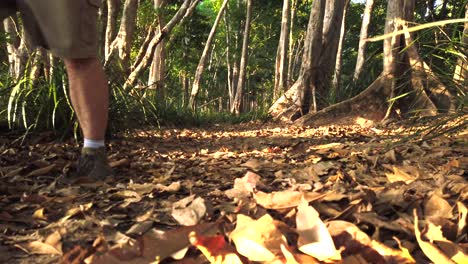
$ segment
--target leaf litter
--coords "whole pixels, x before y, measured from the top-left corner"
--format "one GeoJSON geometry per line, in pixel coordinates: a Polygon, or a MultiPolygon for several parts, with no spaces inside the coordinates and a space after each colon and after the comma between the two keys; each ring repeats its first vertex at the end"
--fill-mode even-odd
{"type": "Polygon", "coordinates": [[[10,136],[0,137],[0,237],[0,262],[7,263],[250,263],[468,263],[467,215],[468,187],[467,132],[441,137],[422,142],[411,141],[396,145],[395,138],[402,133],[401,127],[373,128],[355,126],[301,127],[277,127],[246,124],[205,129],[166,129],[155,131],[137,131],[112,139],[109,146],[110,161],[116,173],[115,181],[68,186],[61,184],[59,179],[72,172],[79,149],[74,142],[56,143],[50,133],[24,145],[15,144],[10,136]]]}

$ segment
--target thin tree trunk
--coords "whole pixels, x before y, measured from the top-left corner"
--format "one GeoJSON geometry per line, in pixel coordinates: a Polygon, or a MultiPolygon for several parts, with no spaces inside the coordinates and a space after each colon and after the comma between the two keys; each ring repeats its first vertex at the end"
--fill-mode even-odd
{"type": "Polygon", "coordinates": [[[113,40],[114,40],[116,33],[116,24],[118,11],[118,7],[120,4],[120,0],[107,0],[107,23],[105,37],[105,46],[104,50],[105,58],[106,63],[108,61],[111,54],[111,45],[113,40]]]}
{"type": "MultiPolygon", "coordinates": [[[[165,40],[162,40],[160,44],[156,48],[150,68],[148,79],[148,86],[156,89],[158,105],[163,105],[165,101],[165,88],[164,84],[165,70],[165,40]]],[[[164,26],[164,18],[161,10],[165,4],[165,0],[154,0],[154,5],[156,10],[159,10],[157,17],[158,25],[156,30],[156,34],[158,34],[164,26]]]]}
{"type": "Polygon", "coordinates": [[[112,42],[110,46],[110,50],[108,54],[108,61],[112,56],[113,52],[118,51],[118,54],[121,61],[124,72],[128,72],[130,65],[130,56],[131,46],[133,39],[134,33],[136,26],[136,20],[138,5],[139,0],[126,0],[124,4],[122,17],[119,30],[116,38],[112,42]]]}
{"type": "Polygon", "coordinates": [[[224,20],[226,35],[225,33],[226,45],[226,57],[227,77],[227,85],[229,97],[228,103],[229,105],[228,110],[234,101],[235,93],[234,89],[232,85],[231,62],[230,64],[230,33],[231,31],[228,22],[227,15],[228,17],[228,12],[226,11],[223,18],[224,20]]]}
{"type": "MultiPolygon", "coordinates": [[[[397,81],[397,68],[399,57],[399,52],[402,47],[401,40],[401,35],[397,35],[384,39],[384,55],[383,72],[384,82],[383,93],[386,98],[393,99],[397,81]]],[[[404,4],[404,0],[389,0],[387,6],[387,12],[386,17],[385,28],[384,33],[386,34],[394,32],[398,30],[398,26],[397,22],[402,19],[401,8],[404,4]]],[[[391,107],[389,107],[385,116],[385,118],[388,118],[391,112],[391,107]]]]}
{"type": "Polygon", "coordinates": [[[17,20],[12,17],[4,19],[3,23],[5,32],[10,36],[11,41],[7,43],[7,47],[9,67],[9,74],[12,78],[16,80],[20,79],[24,72],[27,62],[29,55],[32,51],[30,49],[30,42],[29,35],[24,33],[26,32],[22,29],[17,27],[17,20]],[[21,37],[17,36],[20,31],[21,37]]]}
{"type": "Polygon", "coordinates": [[[339,41],[335,66],[335,71],[333,76],[332,87],[331,85],[333,97],[335,100],[339,97],[339,93],[341,88],[341,79],[342,59],[342,55],[343,45],[345,37],[345,28],[346,16],[347,10],[349,6],[350,0],[346,0],[345,6],[344,8],[341,29],[339,41]]]}
{"type": "MultiPolygon", "coordinates": [[[[460,87],[462,87],[465,89],[461,89],[460,93],[464,94],[465,95],[467,94],[468,80],[468,61],[467,57],[463,58],[460,57],[457,62],[453,78],[454,82],[460,87]]],[[[460,50],[462,54],[468,54],[468,22],[465,22],[464,27],[463,35],[461,41],[462,44],[460,50]]],[[[468,19],[468,2],[465,7],[465,18],[468,19]]]]}
{"type": "Polygon", "coordinates": [[[185,0],[183,4],[172,18],[164,27],[150,42],[147,49],[145,54],[140,61],[135,62],[132,67],[132,71],[129,75],[124,85],[125,90],[134,85],[138,77],[145,68],[147,67],[153,56],[155,49],[162,39],[169,35],[173,28],[185,17],[189,16],[188,12],[195,9],[189,9],[189,7],[192,2],[193,1],[197,3],[200,1],[198,0],[185,0]]]}
{"type": "Polygon", "coordinates": [[[245,27],[243,37],[242,53],[241,57],[239,73],[239,78],[237,84],[236,94],[233,107],[231,108],[231,112],[239,115],[242,109],[242,105],[241,105],[243,97],[243,91],[246,75],[246,69],[248,58],[248,49],[250,32],[250,28],[252,8],[252,0],[247,0],[247,5],[246,16],[245,27]]]}
{"type": "Polygon", "coordinates": [[[282,15],[281,30],[276,59],[275,72],[274,97],[273,95],[275,101],[279,97],[281,93],[287,90],[287,82],[288,78],[287,73],[287,59],[289,44],[289,38],[288,38],[290,19],[290,0],[284,0],[283,5],[282,15]]]}
{"type": "Polygon", "coordinates": [[[200,84],[202,73],[203,73],[207,57],[211,48],[211,44],[214,38],[218,26],[220,21],[228,2],[228,0],[224,0],[224,1],[218,13],[211,30],[209,34],[203,51],[195,73],[189,104],[192,111],[196,111],[196,96],[198,95],[200,84]]]}
{"type": "MultiPolygon", "coordinates": [[[[293,73],[294,73],[293,69],[294,69],[293,65],[294,61],[293,62],[294,56],[294,40],[293,38],[294,20],[296,12],[296,8],[297,0],[292,0],[291,9],[290,19],[289,36],[288,58],[288,69],[287,73],[288,79],[288,83],[287,87],[289,87],[289,83],[293,80],[293,73]]],[[[298,48],[299,46],[299,42],[297,46],[298,48]]]]}
{"type": "Polygon", "coordinates": [[[358,49],[358,53],[356,63],[355,69],[353,77],[353,82],[356,82],[358,80],[362,70],[364,64],[366,52],[366,40],[368,37],[368,28],[370,23],[372,11],[373,9],[374,0],[367,0],[366,2],[366,6],[364,12],[363,19],[361,27],[360,37],[358,49]]]}

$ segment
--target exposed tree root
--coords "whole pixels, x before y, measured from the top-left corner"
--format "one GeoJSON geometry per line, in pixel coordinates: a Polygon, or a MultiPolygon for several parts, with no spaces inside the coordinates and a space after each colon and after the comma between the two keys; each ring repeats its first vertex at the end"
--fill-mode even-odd
{"type": "Polygon", "coordinates": [[[310,113],[303,116],[295,121],[295,124],[300,125],[312,125],[317,126],[329,124],[344,124],[355,123],[356,118],[360,117],[370,121],[381,121],[385,115],[386,108],[388,107],[382,92],[383,84],[385,79],[381,74],[369,87],[355,97],[339,103],[332,105],[314,113],[310,113]]]}

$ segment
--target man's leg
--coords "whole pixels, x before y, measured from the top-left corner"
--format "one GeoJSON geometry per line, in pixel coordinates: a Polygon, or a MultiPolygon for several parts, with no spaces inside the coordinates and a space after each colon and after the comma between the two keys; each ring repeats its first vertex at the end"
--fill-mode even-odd
{"type": "Polygon", "coordinates": [[[78,177],[85,177],[95,179],[103,179],[112,174],[111,170],[107,162],[107,157],[104,145],[105,134],[108,120],[108,86],[102,66],[97,58],[88,58],[86,59],[64,59],[69,79],[71,101],[84,136],[84,144],[78,166],[78,177]]]}
{"type": "Polygon", "coordinates": [[[89,58],[85,59],[64,59],[68,75],[70,87],[70,93],[71,101],[75,111],[85,139],[93,140],[97,141],[104,140],[108,119],[108,87],[105,75],[102,66],[97,58],[89,58]]]}

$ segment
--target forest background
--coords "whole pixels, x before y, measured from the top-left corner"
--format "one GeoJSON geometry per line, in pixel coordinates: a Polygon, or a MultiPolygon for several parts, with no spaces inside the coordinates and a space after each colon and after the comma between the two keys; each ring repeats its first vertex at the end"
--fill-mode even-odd
{"type": "MultiPolygon", "coordinates": [[[[111,89],[111,130],[158,124],[192,125],[207,122],[251,120],[268,116],[304,124],[315,124],[310,115],[320,111],[335,117],[341,113],[367,115],[369,119],[380,119],[392,116],[407,118],[416,114],[431,115],[442,113],[454,113],[459,116],[466,115],[467,89],[467,21],[442,23],[411,33],[395,35],[382,41],[366,41],[367,37],[377,36],[421,24],[467,17],[467,0],[423,1],[419,0],[315,1],[306,0],[276,1],[194,0],[176,1],[154,0],[89,0],[90,4],[99,9],[99,54],[105,66],[111,89]],[[359,94],[363,95],[350,101],[344,101],[359,94]]],[[[78,133],[77,124],[68,96],[68,83],[62,62],[43,49],[32,48],[18,18],[12,17],[4,21],[0,54],[0,126],[2,130],[22,130],[53,129],[69,135],[78,133]]]]}

